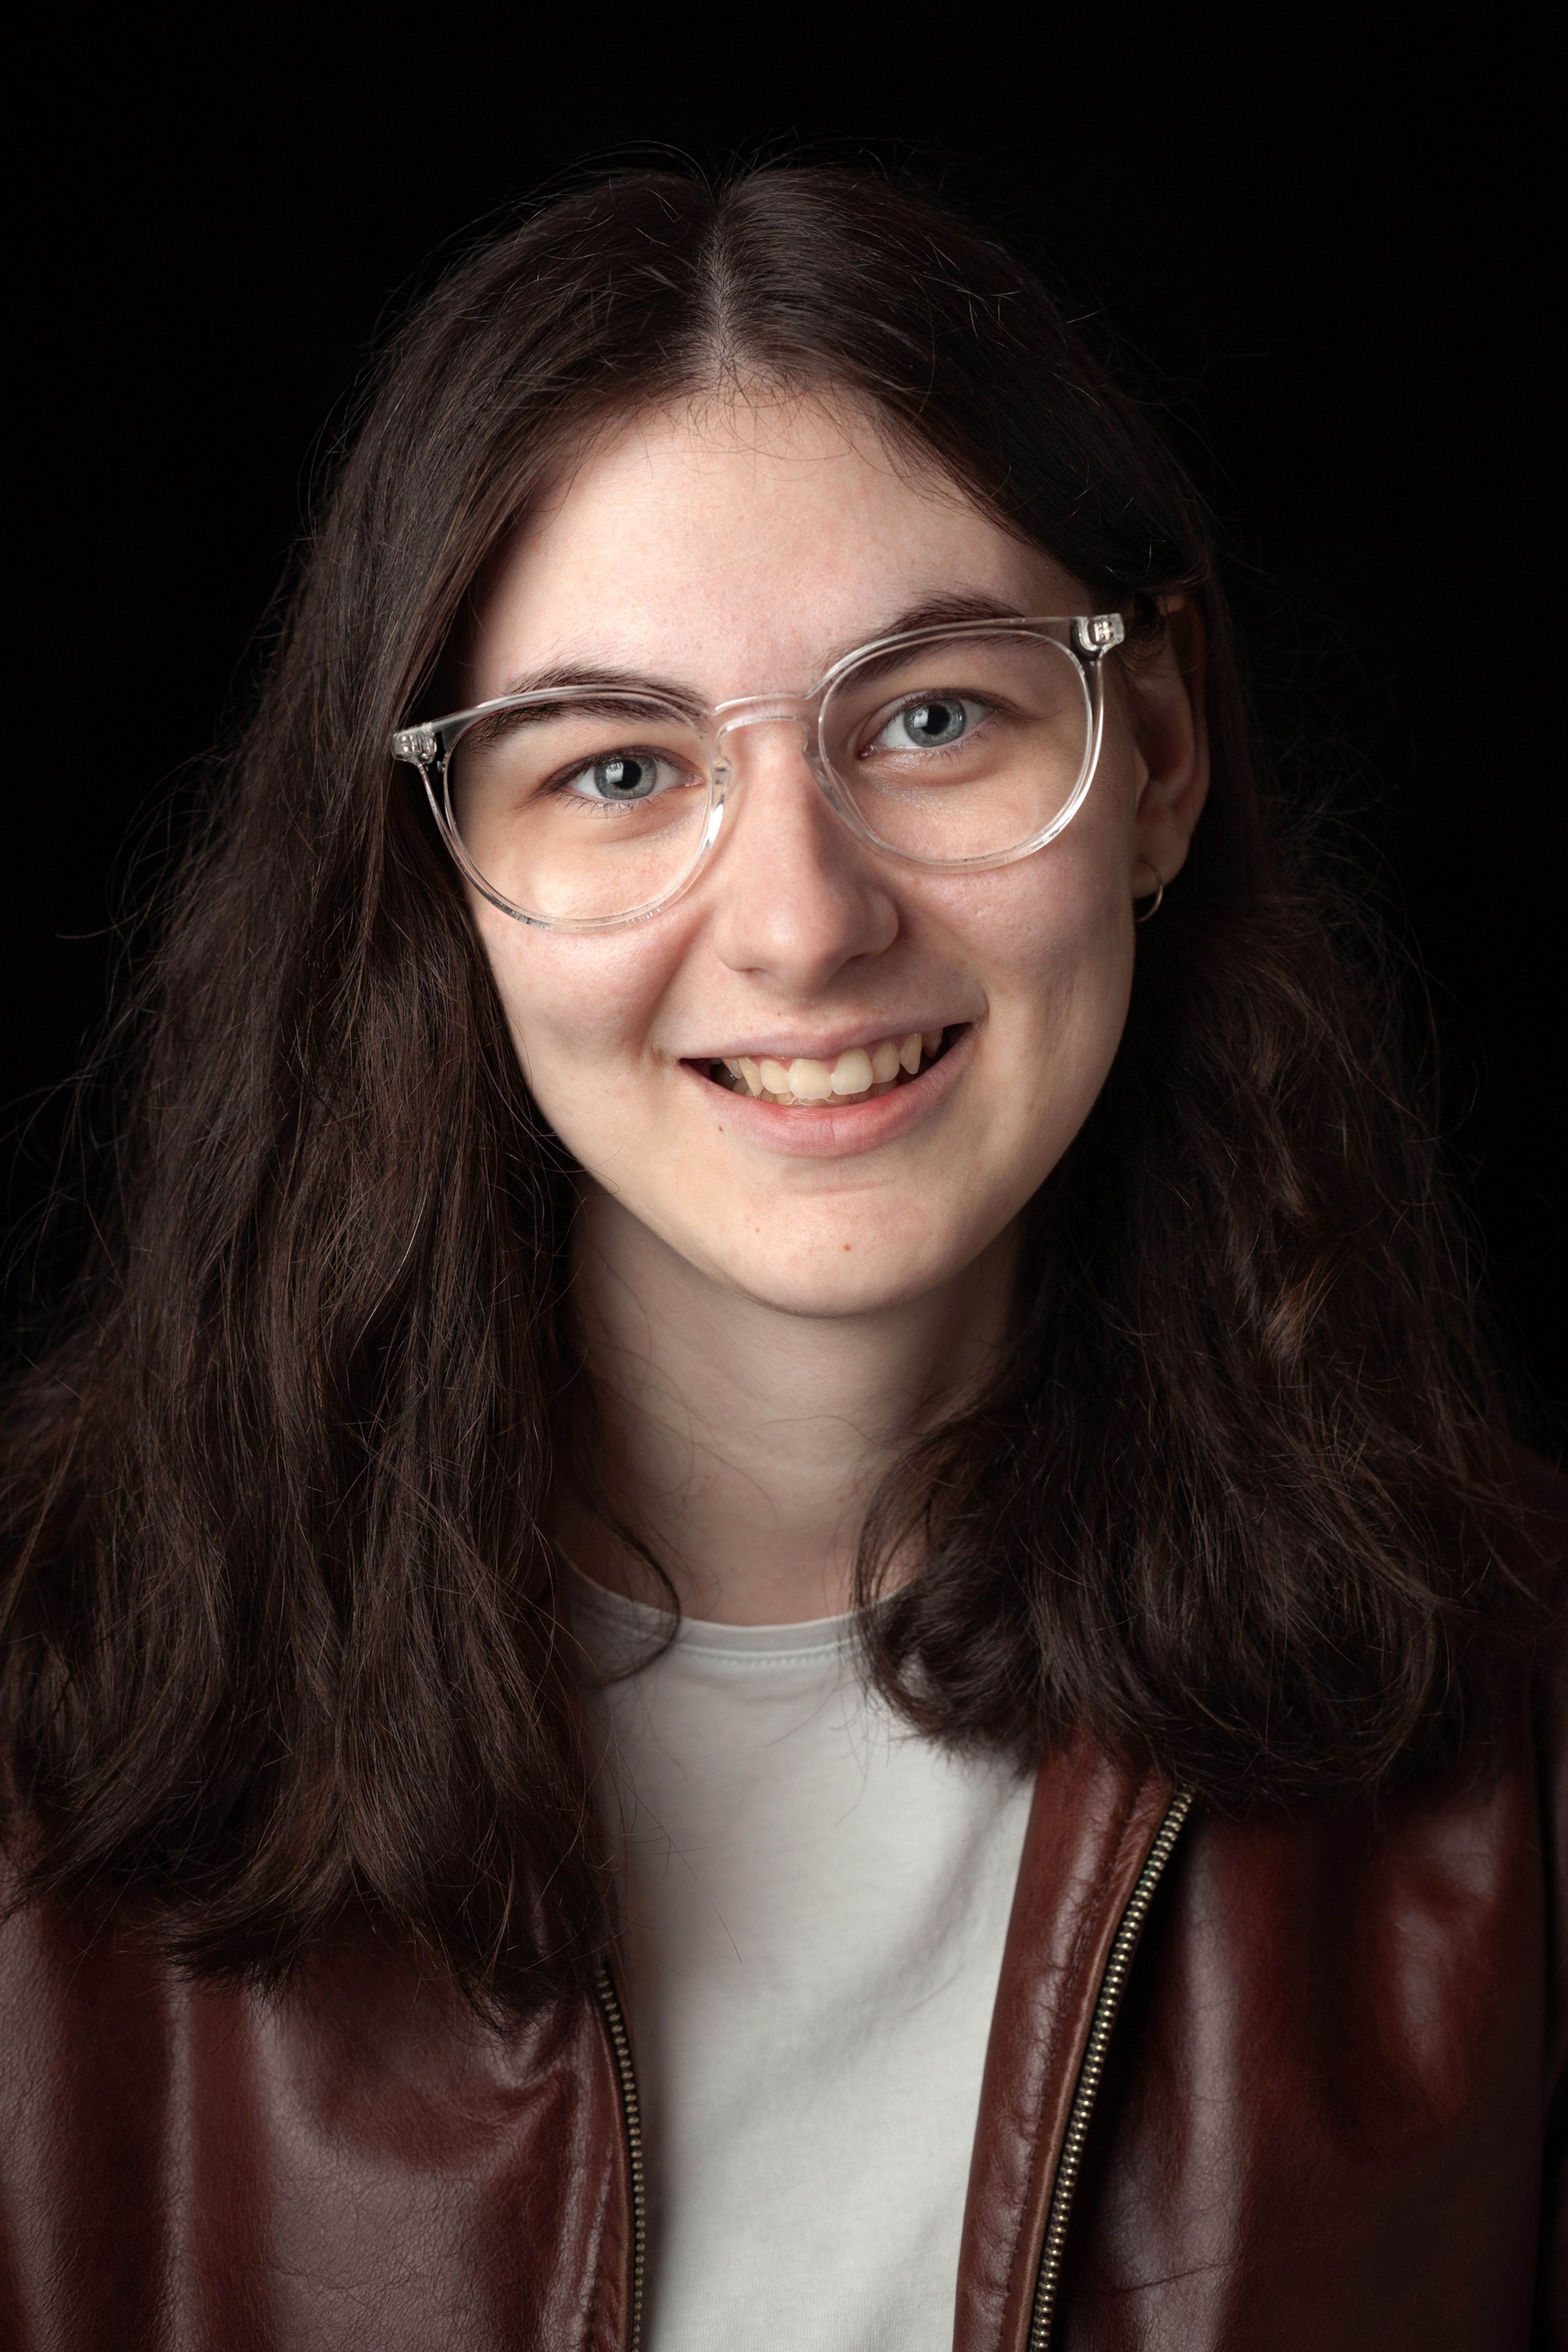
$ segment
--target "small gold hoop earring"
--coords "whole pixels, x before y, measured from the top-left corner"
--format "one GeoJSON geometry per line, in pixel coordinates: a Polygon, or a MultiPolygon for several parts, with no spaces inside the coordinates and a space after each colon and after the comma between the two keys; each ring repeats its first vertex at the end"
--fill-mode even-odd
{"type": "MultiPolygon", "coordinates": [[[[1134,923],[1141,926],[1150,921],[1158,911],[1162,903],[1165,885],[1158,871],[1151,866],[1150,870],[1155,873],[1157,887],[1144,911],[1134,915],[1134,923]]],[[[1134,899],[1134,906],[1141,902],[1134,899]]]]}

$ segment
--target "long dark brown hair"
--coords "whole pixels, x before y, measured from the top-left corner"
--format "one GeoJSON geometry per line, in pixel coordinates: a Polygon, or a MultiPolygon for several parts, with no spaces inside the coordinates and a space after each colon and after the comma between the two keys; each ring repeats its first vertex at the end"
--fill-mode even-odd
{"type": "Polygon", "coordinates": [[[1491,1718],[1511,1585],[1495,1563],[1494,1407],[1428,1135],[1406,1097],[1393,1002],[1261,790],[1205,509],[1140,406],[1116,387],[1014,257],[930,197],[868,173],[780,168],[709,183],[639,172],[568,195],[464,258],[394,341],[302,567],[270,674],[192,852],[120,1049],[135,1071],[100,1242],[62,1326],[9,1403],[4,1723],[26,1885],[121,1892],[187,1965],[278,1976],[348,1903],[368,1904],[441,1953],[470,1991],[505,2009],[581,1978],[606,1931],[549,1539],[553,1402],[576,1375],[564,1276],[572,1180],[522,1082],[456,876],[387,740],[434,706],[484,568],[565,446],[613,413],[747,377],[849,387],[1149,638],[1162,592],[1185,589],[1204,614],[1215,784],[1189,866],[1142,941],[1127,1035],[1096,1111],[1036,1204],[1010,1357],[991,1394],[918,1448],[869,1517],[859,1566],[863,1598],[914,1531],[928,1564],[866,1621],[870,1669],[897,1705],[937,1735],[1031,1751],[1078,1729],[1132,1748],[1230,1804],[1364,1790],[1449,1751],[1491,1718]]]}

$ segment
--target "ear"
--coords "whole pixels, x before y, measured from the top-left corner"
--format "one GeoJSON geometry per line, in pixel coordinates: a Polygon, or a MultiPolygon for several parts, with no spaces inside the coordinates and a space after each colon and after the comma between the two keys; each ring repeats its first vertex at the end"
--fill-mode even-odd
{"type": "Polygon", "coordinates": [[[1146,896],[1157,881],[1168,886],[1184,864],[1188,846],[1206,797],[1210,772],[1205,686],[1206,646],[1201,614],[1187,596],[1178,593],[1160,600],[1166,623],[1165,639],[1153,661],[1137,670],[1133,689],[1139,782],[1134,821],[1133,896],[1146,896]]]}

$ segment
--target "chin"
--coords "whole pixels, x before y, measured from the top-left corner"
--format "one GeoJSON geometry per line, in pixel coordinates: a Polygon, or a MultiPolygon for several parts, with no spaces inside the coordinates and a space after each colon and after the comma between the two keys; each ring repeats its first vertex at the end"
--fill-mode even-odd
{"type": "Polygon", "coordinates": [[[805,1318],[833,1318],[887,1313],[919,1299],[959,1274],[976,1253],[971,1250],[911,1255],[881,1236],[851,1242],[847,1249],[836,1234],[816,1247],[805,1243],[782,1265],[777,1255],[766,1259],[753,1248],[726,1252],[713,1269],[723,1285],[773,1310],[805,1318]]]}

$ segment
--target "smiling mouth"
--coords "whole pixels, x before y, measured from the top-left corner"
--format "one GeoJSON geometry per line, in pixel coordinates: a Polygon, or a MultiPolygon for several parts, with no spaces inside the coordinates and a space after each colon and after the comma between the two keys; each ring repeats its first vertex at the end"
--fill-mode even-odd
{"type": "Polygon", "coordinates": [[[848,1048],[830,1063],[801,1056],[786,1064],[769,1057],[734,1056],[698,1064],[710,1081],[721,1088],[782,1108],[814,1109],[840,1108],[866,1102],[909,1083],[942,1056],[958,1030],[935,1027],[848,1048]]]}

